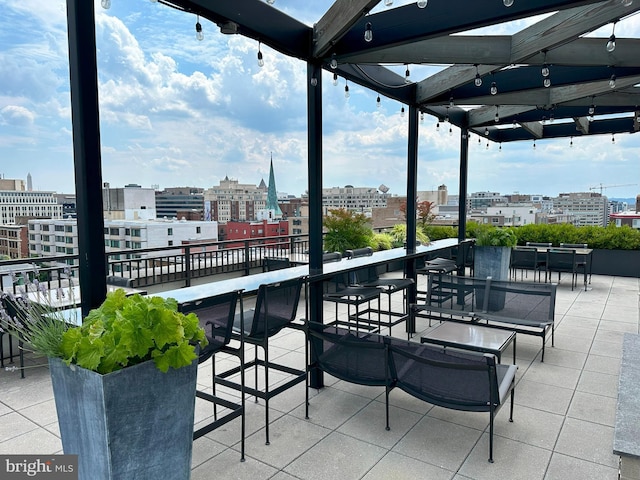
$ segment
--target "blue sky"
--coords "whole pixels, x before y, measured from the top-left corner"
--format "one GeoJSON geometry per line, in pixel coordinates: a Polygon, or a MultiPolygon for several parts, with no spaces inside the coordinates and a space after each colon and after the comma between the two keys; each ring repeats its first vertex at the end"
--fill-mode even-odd
{"type": "MultiPolygon", "coordinates": [[[[147,0],[112,0],[112,8],[104,11],[97,0],[96,9],[103,180],[116,187],[131,183],[143,185],[211,187],[227,176],[248,184],[268,181],[269,159],[272,152],[278,191],[299,195],[307,189],[306,64],[263,47],[265,66],[261,69],[256,62],[257,42],[238,36],[222,35],[214,24],[201,19],[205,38],[201,43],[195,39],[195,17],[147,0]]],[[[2,0],[0,14],[0,173],[6,178],[25,178],[31,172],[35,189],[72,192],[74,187],[65,2],[60,0],[2,0]]],[[[469,162],[469,191],[493,191],[552,195],[569,191],[588,191],[590,186],[636,184],[603,190],[609,197],[633,197],[640,192],[639,135],[618,135],[613,144],[609,135],[574,139],[572,148],[568,139],[538,141],[535,150],[530,142],[488,146],[472,135],[469,162]]],[[[383,97],[381,109],[376,108],[376,94],[351,84],[349,100],[344,99],[344,79],[334,88],[329,73],[324,74],[324,187],[387,185],[394,194],[405,195],[407,118],[400,118],[400,104],[383,97]]],[[[420,126],[418,190],[431,190],[444,183],[453,195],[458,192],[459,130],[454,127],[450,137],[448,123],[436,132],[435,119],[427,117],[420,126]]],[[[311,25],[329,7],[330,1],[276,0],[274,6],[311,25]]],[[[639,37],[640,21],[637,15],[616,25],[616,37],[639,37]]],[[[526,27],[526,22],[492,28],[485,33],[504,34],[526,27]]],[[[595,36],[608,37],[611,27],[603,27],[595,36]]],[[[412,2],[395,0],[394,6],[412,2]]]]}

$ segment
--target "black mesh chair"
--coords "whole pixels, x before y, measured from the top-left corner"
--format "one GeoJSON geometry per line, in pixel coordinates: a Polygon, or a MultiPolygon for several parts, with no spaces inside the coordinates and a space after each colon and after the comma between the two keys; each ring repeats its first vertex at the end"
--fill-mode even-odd
{"type": "MultiPolygon", "coordinates": [[[[585,269],[589,268],[589,284],[591,281],[591,271],[589,263],[587,258],[588,257],[576,254],[576,261],[578,265],[578,269],[585,269]]],[[[585,243],[560,243],[560,248],[577,249],[587,249],[589,244],[585,243]]]]}
{"type": "Polygon", "coordinates": [[[276,257],[264,257],[263,264],[263,271],[272,271],[291,267],[291,263],[289,258],[276,257]]]}
{"type": "Polygon", "coordinates": [[[513,278],[517,280],[517,270],[521,270],[521,280],[524,280],[524,271],[533,270],[535,281],[535,274],[538,273],[538,280],[541,281],[541,273],[546,270],[546,255],[539,255],[537,249],[534,247],[515,247],[511,249],[510,264],[510,268],[513,278]]]}
{"type": "MultiPolygon", "coordinates": [[[[196,397],[212,403],[213,407],[213,421],[197,429],[192,436],[194,440],[224,425],[237,417],[241,417],[241,461],[244,461],[245,443],[245,379],[244,368],[240,369],[240,404],[233,402],[216,395],[216,374],[215,355],[220,352],[233,355],[239,358],[240,367],[244,365],[244,334],[240,330],[238,347],[231,347],[232,333],[238,301],[240,301],[240,309],[242,313],[242,299],[239,290],[198,301],[183,303],[178,308],[184,314],[193,313],[197,315],[201,326],[205,331],[209,344],[199,352],[198,363],[204,363],[211,358],[212,380],[212,394],[200,390],[196,390],[196,397]],[[218,405],[228,409],[228,413],[222,416],[218,415],[218,405]]],[[[244,318],[241,314],[240,324],[244,324],[244,318]]]]}
{"type": "MultiPolygon", "coordinates": [[[[232,338],[242,338],[244,333],[244,342],[254,345],[254,359],[245,363],[239,367],[228,370],[216,376],[215,381],[221,385],[240,390],[241,386],[228,378],[250,368],[254,368],[255,374],[255,382],[253,387],[245,386],[245,393],[265,400],[265,418],[266,444],[269,445],[269,400],[279,394],[299,383],[304,382],[306,378],[306,370],[295,369],[285,365],[275,363],[269,360],[269,339],[285,328],[292,328],[305,331],[304,324],[294,323],[300,298],[302,287],[305,281],[304,276],[295,279],[269,284],[260,285],[257,296],[255,308],[236,315],[233,331],[232,338]],[[275,388],[271,388],[269,381],[269,372],[270,368],[282,372],[292,378],[280,384],[275,388]],[[264,367],[264,389],[259,389],[258,384],[258,366],[264,367]],[[264,350],[264,360],[258,358],[258,346],[264,350]],[[244,324],[240,323],[244,317],[248,320],[244,324]]],[[[305,339],[305,351],[308,344],[305,339]]]]}
{"type": "MultiPolygon", "coordinates": [[[[374,286],[365,286],[361,283],[365,278],[360,278],[363,274],[362,270],[338,273],[330,280],[334,288],[323,295],[323,300],[335,303],[335,319],[334,324],[340,324],[358,329],[363,328],[367,330],[373,330],[380,327],[380,301],[381,289],[374,286]],[[341,319],[339,315],[339,308],[341,304],[347,306],[347,312],[346,319],[341,319]],[[372,308],[370,302],[377,299],[377,308],[372,308]],[[364,304],[368,304],[368,308],[361,312],[359,307],[364,304]],[[351,313],[351,306],[355,307],[355,315],[351,313]],[[372,312],[377,312],[376,319],[371,316],[372,312]]],[[[349,259],[372,255],[373,251],[369,246],[361,249],[347,250],[344,255],[349,259]]]]}
{"type": "Polygon", "coordinates": [[[569,249],[556,249],[552,248],[547,251],[547,268],[546,266],[550,281],[552,272],[558,272],[558,283],[561,279],[561,273],[571,273],[571,285],[572,291],[576,285],[577,287],[577,279],[578,271],[585,268],[585,264],[577,261],[576,253],[575,250],[569,249]]]}
{"type": "MultiPolygon", "coordinates": [[[[20,296],[12,296],[2,295],[2,312],[0,312],[3,316],[2,323],[8,323],[10,325],[17,320],[26,318],[26,313],[23,313],[28,307],[26,299],[20,296]]],[[[19,366],[21,378],[25,378],[24,357],[24,343],[19,337],[17,346],[18,350],[19,366]]],[[[13,351],[13,344],[14,340],[12,335],[8,335],[9,359],[12,364],[15,355],[13,351]]],[[[2,344],[4,340],[0,334],[0,356],[2,359],[2,368],[4,368],[4,348],[2,344]]]]}
{"type": "Polygon", "coordinates": [[[407,278],[389,278],[391,277],[380,278],[378,272],[377,267],[371,266],[362,271],[361,284],[364,287],[372,287],[379,288],[382,292],[388,296],[388,310],[376,313],[385,313],[388,317],[387,327],[389,328],[389,332],[391,335],[391,327],[400,323],[406,320],[409,312],[408,297],[406,290],[415,283],[413,279],[407,278]],[[395,292],[403,292],[403,307],[402,312],[393,312],[391,298],[395,292]]]}

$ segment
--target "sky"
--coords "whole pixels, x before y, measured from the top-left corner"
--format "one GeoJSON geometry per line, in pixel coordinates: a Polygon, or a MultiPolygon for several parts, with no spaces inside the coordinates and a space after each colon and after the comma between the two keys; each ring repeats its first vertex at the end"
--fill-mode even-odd
{"type": "MultiPolygon", "coordinates": [[[[222,35],[216,25],[202,18],[204,41],[195,39],[195,16],[146,0],[113,0],[110,10],[104,10],[96,0],[96,23],[103,180],[115,188],[130,184],[163,188],[179,186],[213,187],[227,176],[247,185],[268,181],[271,156],[278,192],[299,196],[307,190],[306,63],[279,54],[263,45],[264,67],[257,66],[258,42],[236,35],[222,35]]],[[[61,0],[3,0],[0,4],[0,176],[25,180],[30,172],[34,189],[73,194],[74,180],[65,2],[61,0]]],[[[640,191],[640,134],[620,134],[612,143],[610,135],[579,138],[540,141],[511,143],[499,146],[473,135],[470,141],[468,191],[555,195],[561,192],[599,190],[610,197],[634,198],[640,191]]],[[[344,79],[334,88],[329,72],[323,74],[324,187],[376,187],[386,184],[391,194],[406,195],[407,117],[400,117],[401,104],[383,97],[380,108],[376,108],[376,93],[350,84],[350,99],[344,97],[344,79]]],[[[438,132],[435,119],[427,116],[420,125],[419,142],[418,190],[434,190],[443,183],[451,194],[458,194],[459,130],[444,123],[438,132]]],[[[311,26],[331,4],[327,1],[276,0],[274,6],[311,26]]],[[[640,15],[621,20],[615,28],[619,43],[625,36],[638,38],[640,31],[640,15]]],[[[486,34],[510,34],[529,25],[524,21],[483,30],[486,34]]],[[[589,36],[607,38],[610,34],[610,25],[589,36]]],[[[396,0],[394,6],[412,2],[396,0]]]]}

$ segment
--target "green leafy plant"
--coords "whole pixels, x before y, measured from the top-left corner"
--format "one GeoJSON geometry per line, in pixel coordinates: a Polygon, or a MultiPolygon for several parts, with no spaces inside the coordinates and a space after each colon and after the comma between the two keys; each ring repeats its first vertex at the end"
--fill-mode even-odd
{"type": "MultiPolygon", "coordinates": [[[[395,224],[391,230],[388,234],[392,237],[392,246],[397,248],[404,246],[407,236],[407,229],[405,224],[395,224]]],[[[416,240],[425,245],[429,244],[430,240],[428,236],[419,228],[416,232],[416,240]]]]}
{"type": "Polygon", "coordinates": [[[324,238],[324,251],[333,251],[344,252],[349,249],[355,249],[369,246],[373,235],[373,231],[370,225],[369,220],[365,215],[343,209],[331,209],[328,216],[323,219],[323,225],[326,231],[324,238]]]}
{"type": "Polygon", "coordinates": [[[195,345],[205,346],[207,342],[204,331],[199,325],[198,319],[193,313],[185,315],[177,311],[177,302],[173,299],[164,299],[157,297],[145,297],[138,295],[126,296],[124,291],[121,289],[109,294],[104,302],[99,308],[92,310],[84,320],[81,327],[68,329],[63,335],[61,345],[62,357],[67,364],[74,364],[104,374],[153,359],[158,369],[165,372],[170,368],[178,368],[189,365],[197,356],[195,345]]]}
{"type": "Polygon", "coordinates": [[[490,227],[481,229],[477,232],[476,241],[476,246],[491,246],[512,247],[517,245],[517,236],[511,228],[503,228],[490,227]]]}

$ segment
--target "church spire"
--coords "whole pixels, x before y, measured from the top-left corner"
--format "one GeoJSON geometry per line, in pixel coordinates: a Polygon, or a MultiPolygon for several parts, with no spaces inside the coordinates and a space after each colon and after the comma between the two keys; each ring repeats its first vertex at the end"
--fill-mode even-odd
{"type": "Polygon", "coordinates": [[[277,192],[273,167],[272,153],[271,152],[270,168],[269,181],[267,193],[267,200],[266,209],[274,211],[275,218],[282,218],[282,212],[278,204],[277,197],[277,192]]]}

